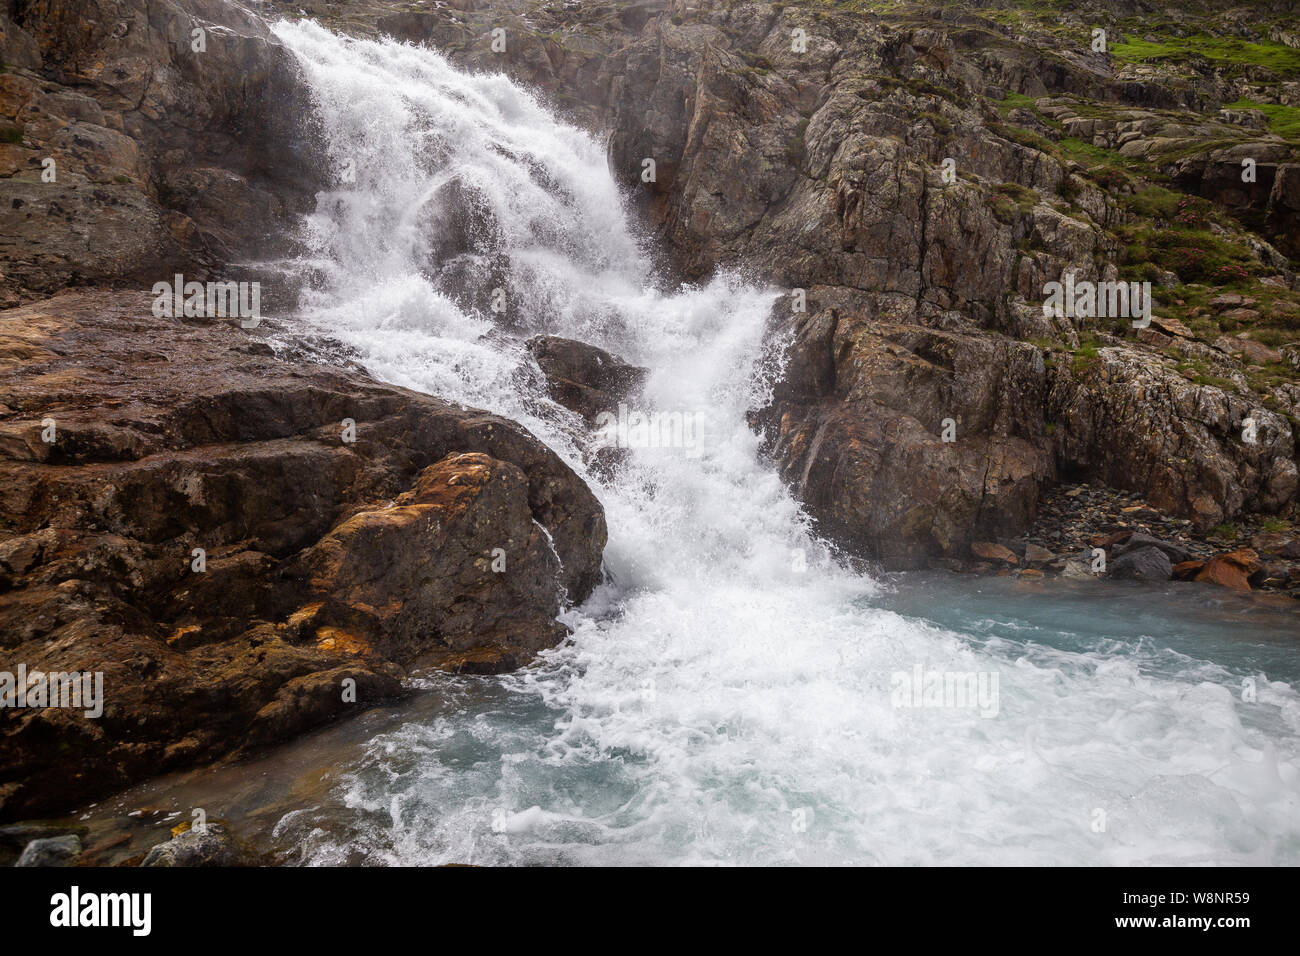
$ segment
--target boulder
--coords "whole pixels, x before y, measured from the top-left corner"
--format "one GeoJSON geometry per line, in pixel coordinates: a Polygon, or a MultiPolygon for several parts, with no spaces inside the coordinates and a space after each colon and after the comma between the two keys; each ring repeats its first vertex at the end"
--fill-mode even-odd
{"type": "Polygon", "coordinates": [[[1287,553],[1299,550],[1295,546],[1298,539],[1289,534],[1274,532],[1262,532],[1251,536],[1249,543],[1251,548],[1260,554],[1277,555],[1288,557],[1300,556],[1300,554],[1287,553]]]}
{"type": "Polygon", "coordinates": [[[1025,550],[1024,559],[1027,564],[1043,564],[1055,561],[1057,556],[1051,551],[1038,545],[1031,543],[1027,543],[1025,550]]]}
{"type": "Polygon", "coordinates": [[[1169,558],[1164,551],[1157,547],[1145,546],[1127,551],[1109,563],[1109,577],[1120,579],[1135,579],[1147,581],[1168,581],[1172,576],[1172,566],[1169,558]]]}
{"type": "Polygon", "coordinates": [[[1198,581],[1206,581],[1237,590],[1250,591],[1249,577],[1261,569],[1261,565],[1258,556],[1252,549],[1240,549],[1214,556],[1205,565],[1193,580],[1198,581]]]}
{"type": "Polygon", "coordinates": [[[581,415],[590,422],[603,412],[617,413],[618,404],[627,400],[641,388],[648,373],[647,369],[631,365],[611,353],[579,341],[553,336],[537,336],[527,342],[528,347],[546,378],[551,396],[559,403],[581,415]]]}
{"type": "Polygon", "coordinates": [[[66,834],[64,835],[38,838],[27,844],[15,866],[22,867],[63,867],[73,865],[82,852],[82,843],[76,834],[66,834]]]}
{"type": "Polygon", "coordinates": [[[985,560],[996,561],[1008,564],[1018,564],[1018,559],[1014,552],[1003,546],[992,542],[978,541],[971,544],[971,552],[976,556],[985,560]]]}
{"type": "Polygon", "coordinates": [[[1067,559],[1062,572],[1062,578],[1076,580],[1096,580],[1100,573],[1093,570],[1094,557],[1090,549],[1085,549],[1081,552],[1067,559]]]}
{"type": "Polygon", "coordinates": [[[89,290],[0,313],[0,641],[5,659],[33,671],[103,673],[103,714],[94,718],[64,707],[15,711],[0,726],[0,818],[64,811],[143,777],[287,739],[311,727],[402,693],[403,677],[416,667],[491,673],[518,666],[566,634],[555,618],[567,603],[584,599],[600,578],[606,520],[593,493],[562,460],[518,424],[276,350],[235,320],[157,320],[147,294],[89,290]],[[51,749],[78,753],[76,761],[48,760],[51,749]]]}
{"type": "Polygon", "coordinates": [[[209,822],[199,827],[187,829],[169,840],[151,848],[141,863],[141,867],[231,867],[256,865],[252,855],[234,836],[227,825],[219,822],[209,822]]]}
{"type": "Polygon", "coordinates": [[[1164,553],[1171,563],[1179,563],[1191,560],[1192,554],[1184,547],[1162,540],[1141,532],[1135,532],[1125,538],[1123,542],[1115,545],[1113,549],[1113,555],[1118,556],[1145,548],[1153,547],[1164,553]]]}

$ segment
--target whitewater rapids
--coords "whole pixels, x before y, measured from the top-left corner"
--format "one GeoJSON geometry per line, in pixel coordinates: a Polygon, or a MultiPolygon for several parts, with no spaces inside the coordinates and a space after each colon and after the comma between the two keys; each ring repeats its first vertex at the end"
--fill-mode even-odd
{"type": "Polygon", "coordinates": [[[531,94],[501,75],[462,73],[435,51],[386,41],[344,39],[311,22],[280,22],[274,32],[299,60],[338,180],[303,225],[303,320],[355,350],[375,377],[520,420],[590,483],[608,513],[607,584],[563,616],[574,637],[534,667],[500,679],[431,678],[430,685],[459,706],[399,726],[366,743],[338,782],[334,798],[355,815],[346,833],[324,825],[311,807],[286,814],[277,829],[306,864],[360,858],[372,863],[777,864],[1275,864],[1300,862],[1300,700],[1293,685],[1226,651],[1215,660],[1147,631],[1132,640],[1097,635],[1087,613],[1062,612],[1051,641],[992,616],[937,622],[881,606],[883,585],[826,561],[798,505],[762,458],[744,412],[762,405],[773,375],[766,319],[780,290],[727,275],[700,287],[664,288],[596,139],[559,121],[531,94]],[[636,448],[614,482],[603,483],[585,468],[577,419],[550,402],[522,340],[539,332],[577,338],[652,369],[641,406],[704,413],[708,423],[700,450],[636,448]],[[891,678],[916,669],[998,675],[996,717],[972,709],[895,707],[891,678]],[[505,295],[500,317],[472,289],[485,274],[505,295]],[[447,253],[449,229],[473,240],[447,253]],[[1241,699],[1245,679],[1254,679],[1255,701],[1241,699]]]}

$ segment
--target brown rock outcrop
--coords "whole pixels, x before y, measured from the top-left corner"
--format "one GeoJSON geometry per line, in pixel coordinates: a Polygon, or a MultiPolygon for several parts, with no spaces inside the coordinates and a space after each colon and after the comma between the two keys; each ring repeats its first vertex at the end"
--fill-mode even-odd
{"type": "Polygon", "coordinates": [[[588,487],[553,453],[515,423],[280,353],[230,321],[154,319],[145,294],[67,293],[0,316],[0,671],[103,672],[103,715],[95,720],[68,708],[6,710],[0,729],[0,816],[13,817],[66,808],[142,777],[291,736],[319,722],[398,693],[406,668],[420,666],[486,673],[518,666],[565,634],[555,619],[565,600],[582,600],[598,580],[605,532],[603,511],[588,487]]]}
{"type": "Polygon", "coordinates": [[[296,214],[310,208],[315,189],[330,178],[329,165],[315,153],[309,103],[291,57],[276,43],[265,22],[241,5],[217,0],[36,0],[18,5],[0,28],[0,43],[19,54],[0,76],[0,124],[9,132],[0,147],[0,304],[8,306],[73,285],[127,278],[151,282],[177,271],[206,275],[235,259],[283,251],[296,214]]]}

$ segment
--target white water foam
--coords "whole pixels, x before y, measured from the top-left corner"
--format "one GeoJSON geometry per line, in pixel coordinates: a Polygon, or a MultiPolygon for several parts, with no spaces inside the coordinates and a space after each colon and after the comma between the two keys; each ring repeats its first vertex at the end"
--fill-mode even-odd
{"type": "Polygon", "coordinates": [[[534,97],[502,76],[461,73],[433,50],[343,38],[304,21],[276,25],[275,34],[299,57],[333,161],[356,177],[323,196],[306,226],[306,265],[321,278],[303,302],[303,315],[355,349],[377,377],[519,419],[586,477],[607,510],[609,583],[565,617],[575,635],[536,668],[483,685],[480,705],[381,736],[349,772],[339,797],[366,821],[353,840],[286,817],[281,832],[300,832],[304,862],[331,863],[358,851],[371,862],[588,863],[967,864],[1294,863],[1300,860],[1300,700],[1292,686],[1260,676],[1257,704],[1240,701],[1233,669],[1189,658],[1173,672],[1154,673],[1119,643],[1113,653],[1051,649],[1005,637],[969,636],[871,606],[880,591],[871,580],[818,560],[819,550],[796,503],[761,458],[745,415],[765,394],[763,329],[776,293],[725,275],[701,287],[662,291],[595,139],[556,120],[534,97]],[[581,339],[653,369],[641,404],[648,409],[707,410],[709,427],[703,451],[638,448],[613,484],[597,483],[583,465],[576,419],[548,401],[521,338],[541,331],[581,339]],[[970,709],[897,709],[890,700],[891,674],[925,669],[999,674],[1000,712],[989,720],[970,709]],[[483,300],[467,305],[463,277],[490,273],[505,292],[512,334],[502,334],[483,300]],[[456,229],[472,241],[449,256],[439,241],[456,229]],[[809,571],[795,572],[793,550],[808,554],[809,571]]]}

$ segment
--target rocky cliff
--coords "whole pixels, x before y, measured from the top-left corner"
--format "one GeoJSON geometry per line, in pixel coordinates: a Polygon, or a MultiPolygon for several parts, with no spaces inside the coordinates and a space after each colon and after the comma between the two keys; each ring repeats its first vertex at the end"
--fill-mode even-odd
{"type": "Polygon", "coordinates": [[[1300,194],[1300,57],[1289,3],[1223,10],[1212,4],[1019,2],[855,3],[458,3],[436,11],[382,4],[318,4],[305,11],[341,29],[426,43],[477,69],[502,69],[533,85],[570,119],[608,135],[612,165],[686,279],[738,268],[798,293],[773,315],[773,341],[785,343],[786,376],[771,407],[755,411],[777,465],[826,534],[850,550],[901,568],[968,556],[972,540],[1018,535],[1033,522],[1041,496],[1061,480],[1089,481],[1143,494],[1151,505],[1208,531],[1252,514],[1289,515],[1295,503],[1300,301],[1293,269],[1300,194]],[[1043,309],[1048,284],[1068,277],[1081,283],[1151,282],[1154,316],[1139,329],[1127,317],[1049,316],[1043,309]],[[491,46],[495,29],[505,30],[505,50],[491,46]]]}

